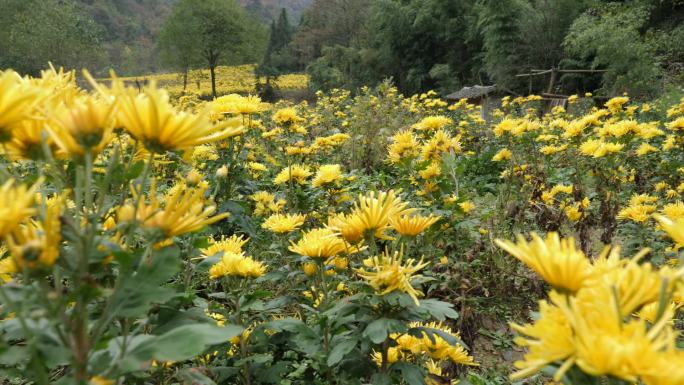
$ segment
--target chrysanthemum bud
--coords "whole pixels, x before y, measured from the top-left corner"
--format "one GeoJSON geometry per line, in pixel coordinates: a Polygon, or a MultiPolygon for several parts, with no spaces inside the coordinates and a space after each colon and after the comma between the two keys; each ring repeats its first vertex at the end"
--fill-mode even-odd
{"type": "Polygon", "coordinates": [[[129,222],[133,220],[135,213],[135,209],[131,204],[127,204],[125,205],[120,207],[118,211],[117,212],[117,217],[119,222],[129,222]]]}
{"type": "Polygon", "coordinates": [[[226,178],[228,175],[228,169],[226,165],[223,165],[223,166],[218,169],[217,168],[216,175],[217,177],[222,178],[226,178]]]}
{"type": "Polygon", "coordinates": [[[194,186],[200,183],[202,179],[202,176],[197,170],[193,169],[187,174],[186,178],[186,182],[187,181],[189,185],[194,186]]]}
{"type": "Polygon", "coordinates": [[[304,264],[303,269],[304,273],[308,276],[313,276],[317,271],[317,265],[314,263],[310,263],[312,262],[304,264]]]}

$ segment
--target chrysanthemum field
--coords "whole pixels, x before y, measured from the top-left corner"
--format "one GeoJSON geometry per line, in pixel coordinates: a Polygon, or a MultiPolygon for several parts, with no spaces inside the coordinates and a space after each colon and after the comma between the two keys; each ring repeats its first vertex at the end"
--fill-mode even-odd
{"type": "Polygon", "coordinates": [[[372,90],[319,92],[312,102],[266,104],[256,96],[229,94],[208,102],[192,97],[173,98],[153,81],[138,89],[115,77],[101,82],[88,75],[49,69],[37,77],[22,77],[10,69],[0,73],[0,372],[6,384],[428,384],[684,384],[680,307],[684,304],[683,258],[684,232],[684,99],[636,103],[627,94],[604,101],[585,95],[569,97],[567,107],[548,108],[540,96],[508,97],[488,116],[466,100],[447,103],[432,92],[408,97],[386,83],[372,90]],[[484,336],[492,349],[481,348],[484,336]]]}

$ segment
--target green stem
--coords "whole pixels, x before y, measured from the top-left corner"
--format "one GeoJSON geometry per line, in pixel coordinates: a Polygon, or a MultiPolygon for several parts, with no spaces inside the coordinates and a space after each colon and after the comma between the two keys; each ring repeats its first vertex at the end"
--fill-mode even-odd
{"type": "Polygon", "coordinates": [[[133,215],[134,220],[137,220],[137,214],[139,207],[143,194],[143,192],[146,186],[146,182],[149,176],[150,170],[151,170],[154,157],[154,153],[150,151],[150,154],[144,167],[139,188],[137,191],[137,195],[134,210],[134,217],[133,215]]]}
{"type": "MultiPolygon", "coordinates": [[[[23,313],[10,298],[5,292],[5,288],[0,285],[0,300],[16,313],[21,328],[27,340],[27,344],[32,357],[32,361],[41,362],[42,358],[39,357],[39,353],[36,347],[36,336],[31,331],[27,324],[23,313]]],[[[35,377],[38,379],[38,383],[43,384],[49,384],[47,373],[43,365],[34,365],[37,372],[35,377]]]]}

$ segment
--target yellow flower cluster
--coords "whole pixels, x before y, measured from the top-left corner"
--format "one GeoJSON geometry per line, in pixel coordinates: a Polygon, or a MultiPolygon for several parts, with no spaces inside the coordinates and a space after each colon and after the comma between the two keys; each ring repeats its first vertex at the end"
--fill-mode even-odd
{"type": "MultiPolygon", "coordinates": [[[[246,94],[255,92],[254,74],[255,64],[235,66],[219,66],[215,69],[216,73],[216,86],[218,94],[246,94]]],[[[129,77],[120,78],[127,84],[133,84],[154,81],[166,89],[174,96],[183,95],[183,74],[177,73],[166,73],[154,75],[129,77]]],[[[187,88],[185,92],[202,98],[211,97],[211,86],[209,70],[205,69],[189,70],[187,88]]],[[[308,88],[308,76],[304,74],[286,74],[275,80],[276,86],[282,90],[303,90],[308,88]]]]}
{"type": "Polygon", "coordinates": [[[306,217],[304,215],[294,214],[274,214],[269,217],[266,220],[262,225],[262,228],[267,229],[273,232],[278,234],[287,233],[291,232],[302,226],[306,217]]]}
{"type": "Polygon", "coordinates": [[[229,217],[228,213],[213,215],[217,208],[203,197],[208,187],[206,182],[200,183],[196,186],[190,187],[183,182],[179,182],[167,191],[160,201],[156,193],[156,184],[153,184],[148,195],[149,203],[142,199],[135,190],[131,191],[138,204],[136,208],[135,202],[130,202],[120,207],[117,216],[120,222],[128,222],[136,220],[145,228],[161,231],[165,238],[170,238],[183,234],[197,231],[206,226],[229,217]]]}
{"type": "MultiPolygon", "coordinates": [[[[424,356],[429,359],[430,364],[437,367],[443,362],[447,361],[456,364],[471,366],[479,366],[460,343],[450,343],[434,331],[438,331],[443,335],[450,337],[455,340],[460,340],[460,334],[451,330],[448,326],[436,322],[426,323],[415,322],[408,325],[410,329],[418,331],[417,333],[392,333],[389,337],[396,345],[389,348],[387,354],[387,363],[391,364],[400,361],[411,361],[416,358],[424,356]],[[414,335],[419,333],[420,337],[414,335]]],[[[383,358],[380,352],[374,352],[373,359],[378,366],[381,366],[383,358]]]]}
{"type": "Polygon", "coordinates": [[[421,277],[414,274],[430,264],[421,260],[417,262],[410,258],[405,261],[403,259],[403,249],[391,253],[387,250],[379,256],[370,257],[363,261],[364,267],[356,270],[356,272],[359,276],[367,281],[369,285],[373,287],[379,295],[385,295],[395,291],[400,291],[409,295],[414,301],[416,305],[419,305],[418,297],[424,295],[412,286],[411,280],[421,277]]]}
{"type": "Polygon", "coordinates": [[[257,278],[263,275],[267,271],[265,266],[261,261],[256,261],[250,257],[246,256],[242,253],[240,254],[229,251],[225,251],[222,256],[219,262],[211,267],[209,271],[209,275],[211,279],[216,279],[228,276],[232,276],[252,278],[257,278]]]}
{"type": "MultiPolygon", "coordinates": [[[[496,241],[499,245],[537,272],[554,288],[549,294],[550,302],[540,301],[539,320],[527,325],[510,325],[520,334],[515,343],[529,348],[523,360],[515,363],[519,371],[511,375],[512,379],[520,379],[531,375],[552,364],[560,364],[554,378],[557,382],[573,365],[593,376],[612,376],[631,382],[642,381],[646,384],[682,383],[684,372],[671,370],[682,357],[675,343],[675,334],[672,328],[673,307],[669,302],[673,292],[676,302],[681,296],[683,272],[664,267],[657,269],[650,264],[638,262],[648,249],[630,259],[621,259],[619,248],[607,249],[593,262],[575,247],[573,238],[561,239],[552,232],[545,240],[534,234],[531,244],[520,237],[517,244],[506,241],[496,241]],[[657,316],[651,315],[655,307],[657,316]],[[647,315],[642,319],[639,314],[647,315]]],[[[667,228],[680,236],[681,229],[667,228]]]]}

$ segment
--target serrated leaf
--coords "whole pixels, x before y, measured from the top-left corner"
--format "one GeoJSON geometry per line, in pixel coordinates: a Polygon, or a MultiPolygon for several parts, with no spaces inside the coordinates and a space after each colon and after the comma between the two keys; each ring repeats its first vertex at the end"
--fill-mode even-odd
{"type": "Polygon", "coordinates": [[[396,319],[380,318],[370,323],[363,332],[363,337],[369,338],[374,344],[379,344],[386,340],[389,334],[393,332],[400,332],[407,328],[404,323],[396,319]]]}
{"type": "Polygon", "coordinates": [[[137,317],[145,314],[152,303],[162,303],[167,301],[175,295],[175,290],[162,286],[180,269],[179,250],[176,246],[170,246],[154,252],[147,258],[141,262],[136,271],[122,278],[124,281],[112,300],[112,314],[123,317],[137,317]]]}
{"type": "Polygon", "coordinates": [[[340,362],[347,354],[353,350],[357,343],[357,339],[347,339],[340,342],[333,347],[330,352],[327,359],[327,366],[333,366],[340,362]]]}
{"type": "Polygon", "coordinates": [[[419,366],[403,362],[397,362],[392,365],[392,369],[397,370],[400,372],[403,379],[408,385],[425,385],[424,374],[422,370],[419,366]]]}
{"type": "Polygon", "coordinates": [[[247,363],[252,364],[262,364],[269,363],[273,361],[273,356],[270,354],[254,354],[244,358],[236,361],[233,365],[239,367],[247,363]]]}
{"type": "Polygon", "coordinates": [[[197,368],[185,368],[180,371],[177,376],[182,382],[181,383],[185,385],[214,385],[216,384],[213,380],[208,377],[197,368]]]}
{"type": "Polygon", "coordinates": [[[453,305],[449,304],[449,303],[433,299],[425,299],[420,301],[420,306],[418,310],[429,313],[433,317],[440,321],[443,321],[447,318],[455,319],[458,318],[458,313],[453,309],[453,305]]]}
{"type": "Polygon", "coordinates": [[[372,376],[371,380],[371,384],[376,385],[391,385],[392,383],[392,379],[387,374],[383,373],[376,373],[372,376]]]}
{"type": "MultiPolygon", "coordinates": [[[[227,325],[220,327],[207,324],[198,324],[196,325],[185,325],[158,336],[154,336],[148,339],[135,348],[135,352],[151,353],[150,358],[159,361],[182,361],[193,357],[200,354],[208,347],[212,345],[224,343],[238,335],[244,330],[241,326],[233,325],[227,325]]],[[[143,357],[147,355],[143,353],[143,357]]]]}

